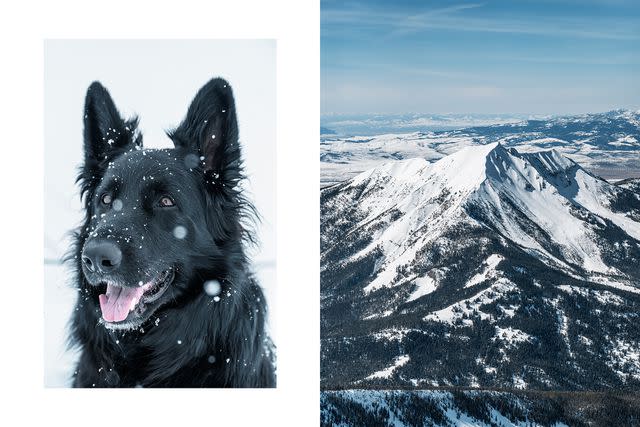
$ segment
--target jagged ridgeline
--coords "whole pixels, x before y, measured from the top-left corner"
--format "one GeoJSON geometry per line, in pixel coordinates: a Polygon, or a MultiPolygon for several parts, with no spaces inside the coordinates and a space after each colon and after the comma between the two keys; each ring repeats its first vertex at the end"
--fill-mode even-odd
{"type": "MultiPolygon", "coordinates": [[[[424,129],[434,118],[414,115],[386,118],[369,118],[362,122],[362,126],[344,129],[337,133],[327,129],[322,129],[320,148],[322,169],[320,182],[324,186],[342,181],[378,165],[382,162],[420,157],[434,162],[467,146],[475,146],[498,142],[509,148],[514,147],[519,150],[538,151],[553,148],[575,161],[588,170],[608,179],[613,179],[623,176],[640,176],[640,111],[616,110],[610,112],[512,122],[447,130],[430,130],[424,129]],[[370,126],[380,119],[385,125],[381,128],[370,126]],[[358,133],[367,130],[378,133],[358,133]]],[[[449,120],[434,119],[436,123],[445,123],[449,120]]],[[[475,121],[472,116],[463,118],[468,120],[475,121]]],[[[455,121],[448,124],[463,124],[455,121]]]]}
{"type": "Polygon", "coordinates": [[[497,143],[464,148],[431,164],[424,159],[394,160],[321,191],[321,383],[325,388],[422,388],[448,386],[550,390],[640,390],[640,195],[637,182],[629,181],[614,185],[594,176],[556,150],[524,153],[497,143]]]}

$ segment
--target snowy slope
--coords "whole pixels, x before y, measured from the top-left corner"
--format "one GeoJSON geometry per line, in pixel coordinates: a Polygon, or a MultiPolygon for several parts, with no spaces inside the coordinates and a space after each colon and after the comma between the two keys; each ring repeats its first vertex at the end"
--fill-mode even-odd
{"type": "Polygon", "coordinates": [[[611,342],[634,353],[640,350],[633,337],[640,338],[640,331],[633,325],[640,300],[640,271],[635,267],[640,260],[640,194],[597,178],[556,150],[523,153],[498,143],[466,147],[431,164],[422,158],[388,162],[322,191],[322,233],[321,237],[322,275],[323,379],[329,383],[360,383],[364,380],[394,384],[489,384],[527,387],[533,381],[538,386],[585,387],[594,381],[579,371],[596,363],[604,367],[600,384],[640,384],[640,362],[631,356],[623,363],[613,363],[611,342]],[[546,349],[560,346],[571,361],[572,373],[549,370],[546,349]],[[419,343],[440,349],[440,356],[460,363],[459,373],[443,372],[444,367],[415,347],[419,343]],[[380,339],[381,331],[399,330],[410,330],[395,340],[380,339]],[[443,329],[457,339],[447,342],[432,341],[443,329]],[[358,356],[372,359],[369,367],[348,364],[358,356]],[[469,340],[480,340],[478,349],[465,346],[469,340]],[[528,355],[543,351],[543,356],[532,360],[528,355]],[[590,324],[579,337],[571,333],[581,329],[590,324]],[[337,372],[343,360],[346,369],[337,372]],[[583,289],[586,295],[572,290],[583,289]]]}
{"type": "Polygon", "coordinates": [[[587,272],[621,275],[619,271],[605,264],[601,257],[600,241],[596,229],[610,221],[612,227],[618,227],[630,240],[640,241],[640,223],[631,216],[638,210],[638,202],[630,213],[616,212],[610,208],[611,203],[626,191],[592,176],[575,163],[556,151],[521,154],[513,149],[507,150],[499,142],[482,146],[465,148],[431,165],[421,158],[387,163],[357,176],[343,186],[347,193],[357,188],[360,193],[357,202],[362,219],[353,226],[359,232],[372,226],[376,220],[393,210],[402,215],[398,219],[372,233],[373,238],[367,246],[353,255],[351,259],[363,257],[375,249],[383,250],[385,261],[378,265],[376,278],[364,288],[365,293],[390,284],[397,268],[414,259],[416,252],[429,242],[435,241],[457,221],[469,221],[470,211],[477,215],[483,214],[483,222],[525,250],[535,254],[545,261],[573,271],[577,268],[587,272]],[[544,240],[531,232],[529,223],[522,221],[523,217],[545,231],[544,240]],[[593,224],[582,215],[591,215],[598,224],[593,224]],[[550,250],[546,241],[552,242],[557,251],[550,250]]]}
{"type": "Polygon", "coordinates": [[[596,394],[509,393],[505,392],[468,390],[446,391],[429,390],[415,391],[387,390],[363,390],[325,391],[321,392],[321,426],[379,425],[384,426],[435,426],[452,427],[456,426],[527,427],[549,426],[557,427],[583,425],[633,425],[640,414],[640,402],[637,397],[628,396],[622,400],[596,394]]]}

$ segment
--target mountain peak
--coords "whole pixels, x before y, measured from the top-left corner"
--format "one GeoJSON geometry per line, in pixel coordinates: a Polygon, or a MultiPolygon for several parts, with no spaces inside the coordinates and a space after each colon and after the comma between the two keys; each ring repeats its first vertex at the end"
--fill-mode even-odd
{"type": "Polygon", "coordinates": [[[451,205],[458,206],[470,195],[489,185],[496,189],[501,189],[509,192],[540,191],[549,183],[567,185],[571,179],[569,171],[581,168],[556,150],[521,153],[513,148],[507,149],[499,142],[494,143],[468,146],[433,163],[421,158],[408,159],[388,162],[361,173],[347,183],[348,188],[363,187],[377,195],[373,214],[397,205],[403,209],[420,204],[445,192],[456,198],[457,202],[451,205]],[[410,199],[403,200],[407,194],[414,194],[410,199]]]}
{"type": "Polygon", "coordinates": [[[579,166],[555,149],[530,153],[520,153],[514,148],[507,149],[499,142],[489,144],[469,146],[439,160],[430,168],[429,173],[439,176],[441,182],[445,183],[451,192],[460,192],[467,193],[478,188],[482,184],[488,180],[499,183],[513,185],[528,189],[535,188],[544,178],[553,177],[566,172],[572,168],[579,166]]]}
{"type": "Polygon", "coordinates": [[[582,169],[577,163],[560,153],[557,149],[553,148],[554,149],[529,153],[525,153],[521,155],[524,158],[535,165],[536,163],[547,171],[552,174],[556,174],[568,171],[569,169],[576,168],[582,169]]]}
{"type": "Polygon", "coordinates": [[[556,150],[521,153],[497,143],[468,146],[431,164],[422,158],[390,162],[363,173],[333,191],[346,191],[346,196],[358,204],[358,226],[378,226],[373,239],[355,256],[361,256],[379,248],[390,262],[378,264],[378,268],[387,272],[376,276],[364,289],[366,294],[385,286],[416,250],[416,241],[425,246],[456,224],[482,223],[523,249],[535,253],[545,261],[600,274],[609,274],[613,271],[602,258],[598,234],[609,224],[618,230],[610,232],[640,240],[640,224],[629,214],[616,211],[620,200],[633,199],[625,191],[591,175],[556,150]],[[417,230],[430,230],[425,234],[414,234],[417,230]]]}
{"type": "Polygon", "coordinates": [[[567,179],[566,174],[574,168],[581,169],[578,165],[555,149],[525,153],[521,153],[514,148],[507,149],[499,142],[490,144],[466,147],[455,153],[440,160],[434,164],[432,171],[443,175],[449,184],[448,185],[453,191],[474,189],[487,180],[502,184],[506,184],[531,190],[538,187],[542,181],[556,178],[562,175],[567,179]]]}
{"type": "Polygon", "coordinates": [[[476,188],[487,178],[487,167],[490,163],[494,163],[498,159],[508,159],[508,154],[504,148],[499,142],[489,144],[469,146],[441,159],[433,164],[430,173],[439,177],[441,182],[445,183],[451,192],[467,192],[476,188]]]}

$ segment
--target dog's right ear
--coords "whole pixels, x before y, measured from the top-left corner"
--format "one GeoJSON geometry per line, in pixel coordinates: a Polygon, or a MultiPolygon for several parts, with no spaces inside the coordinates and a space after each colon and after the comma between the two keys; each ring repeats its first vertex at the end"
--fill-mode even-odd
{"type": "Polygon", "coordinates": [[[137,130],[138,121],[137,117],[125,121],[118,111],[109,93],[103,85],[96,81],[89,86],[85,99],[84,118],[84,164],[78,180],[81,184],[82,193],[96,186],[111,160],[126,151],[142,145],[142,139],[137,130]]]}
{"type": "Polygon", "coordinates": [[[243,178],[241,154],[238,139],[238,127],[234,97],[231,87],[227,81],[221,78],[214,78],[204,85],[196,94],[188,109],[186,117],[179,126],[168,134],[173,141],[175,146],[184,148],[198,154],[202,160],[202,165],[206,182],[216,187],[225,186],[232,188],[243,178]]]}

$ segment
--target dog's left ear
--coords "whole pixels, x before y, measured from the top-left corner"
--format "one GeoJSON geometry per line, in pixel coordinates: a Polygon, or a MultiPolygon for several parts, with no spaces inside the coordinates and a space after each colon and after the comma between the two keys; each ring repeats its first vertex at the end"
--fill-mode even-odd
{"type": "Polygon", "coordinates": [[[168,133],[176,147],[183,147],[198,153],[202,160],[203,167],[207,181],[213,184],[222,183],[233,187],[234,181],[241,179],[241,157],[238,139],[238,130],[234,98],[231,87],[225,79],[216,78],[211,80],[199,90],[188,109],[186,117],[176,129],[168,133]]]}
{"type": "Polygon", "coordinates": [[[126,121],[120,115],[108,91],[101,83],[96,81],[89,86],[85,99],[84,122],[84,144],[86,161],[107,159],[120,151],[133,148],[134,145],[141,145],[141,140],[136,132],[137,118],[126,121]]]}
{"type": "Polygon", "coordinates": [[[100,83],[96,81],[89,86],[86,94],[84,112],[84,163],[78,180],[82,187],[82,193],[95,187],[101,178],[109,163],[116,157],[126,151],[142,145],[142,138],[137,129],[138,120],[136,116],[129,120],[124,120],[118,111],[107,89],[100,83]]]}

